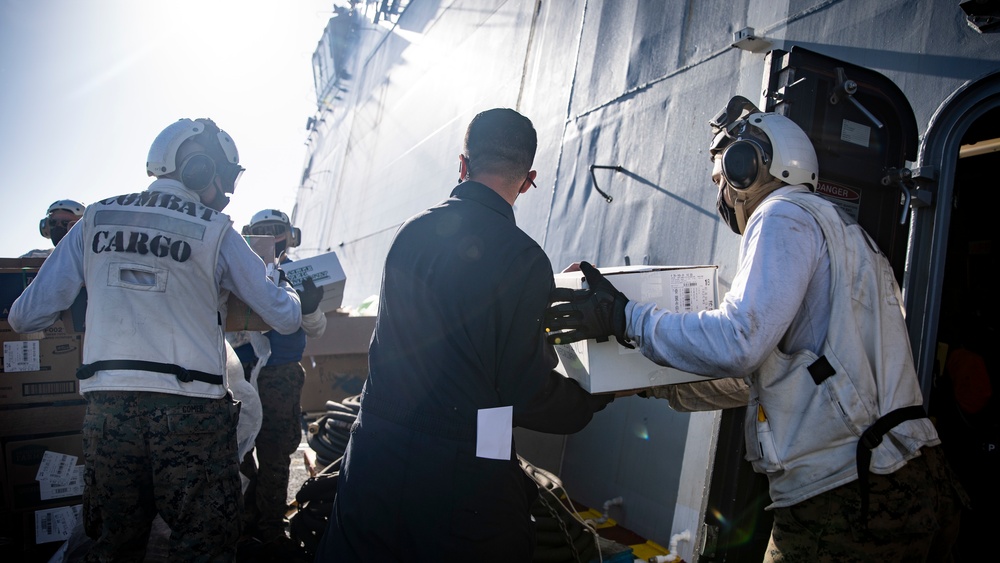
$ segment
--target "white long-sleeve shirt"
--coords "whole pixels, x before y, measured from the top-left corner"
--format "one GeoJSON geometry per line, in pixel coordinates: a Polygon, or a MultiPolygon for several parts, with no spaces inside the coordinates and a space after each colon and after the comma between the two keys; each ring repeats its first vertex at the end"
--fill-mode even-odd
{"type": "MultiPolygon", "coordinates": [[[[922,402],[892,267],[859,225],[843,216],[832,204],[796,188],[783,188],[769,195],[751,217],[743,243],[739,272],[719,311],[696,314],[669,314],[648,305],[628,304],[629,328],[644,354],[655,361],[717,377],[745,377],[749,386],[714,387],[707,392],[749,396],[745,426],[746,456],[758,472],[768,475],[773,508],[788,506],[858,479],[858,438],[891,412],[908,417],[894,425],[872,450],[867,470],[884,475],[895,471],[919,453],[920,448],[940,443],[932,423],[919,415],[922,402]]],[[[725,403],[714,396],[711,401],[691,401],[694,406],[725,403]]]]}
{"type": "MultiPolygon", "coordinates": [[[[302,320],[298,296],[294,289],[281,289],[266,279],[262,261],[235,230],[231,229],[223,236],[216,272],[216,278],[221,288],[231,291],[260,315],[264,322],[283,335],[293,333],[301,326],[302,320]]],[[[43,330],[52,325],[73,302],[83,285],[83,250],[82,229],[72,228],[41,267],[43,271],[52,270],[49,274],[36,277],[11,309],[8,320],[16,332],[25,333],[43,330]]]]}
{"type": "MultiPolygon", "coordinates": [[[[650,303],[629,302],[626,308],[627,334],[635,340],[641,352],[655,362],[691,372],[716,377],[746,377],[760,366],[775,346],[784,351],[804,349],[818,352],[823,345],[830,316],[830,263],[822,230],[810,214],[794,204],[781,202],[768,206],[763,205],[750,217],[740,248],[740,264],[731,286],[717,310],[685,313],[669,313],[650,303]],[[766,221],[768,228],[760,229],[766,221]]],[[[785,186],[770,195],[808,191],[801,186],[785,186]]]]}
{"type": "MultiPolygon", "coordinates": [[[[200,301],[220,309],[230,290],[258,313],[264,321],[281,333],[292,333],[299,329],[302,319],[298,295],[287,283],[280,288],[267,278],[263,262],[230,226],[225,226],[218,243],[218,255],[213,261],[219,295],[200,301]]],[[[33,332],[48,327],[70,306],[85,283],[85,261],[91,242],[96,248],[98,241],[86,241],[82,222],[73,227],[53,253],[44,263],[37,276],[13,305],[8,320],[17,332],[33,332]]],[[[183,385],[175,379],[132,369],[100,370],[80,384],[82,392],[98,390],[134,390],[217,397],[226,392],[222,387],[196,381],[183,385]]],[[[92,335],[85,350],[85,361],[93,361],[93,352],[100,356],[96,343],[116,338],[114,331],[121,327],[98,323],[87,330],[98,333],[92,335]]],[[[148,189],[175,197],[179,201],[189,201],[192,196],[177,181],[158,179],[148,189]]],[[[159,357],[167,357],[167,363],[183,363],[185,351],[168,349],[159,351],[159,357]]],[[[134,337],[136,327],[129,327],[121,337],[134,337]]],[[[141,325],[142,319],[133,319],[141,325]]]]}

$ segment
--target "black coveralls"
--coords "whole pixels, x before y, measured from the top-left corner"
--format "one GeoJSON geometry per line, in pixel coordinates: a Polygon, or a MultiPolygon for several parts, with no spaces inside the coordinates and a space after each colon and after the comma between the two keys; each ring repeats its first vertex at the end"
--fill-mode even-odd
{"type": "Polygon", "coordinates": [[[552,433],[571,433],[582,429],[610,399],[591,396],[573,382],[551,371],[557,362],[553,348],[545,342],[542,319],[554,283],[551,263],[539,245],[516,226],[511,206],[493,190],[473,181],[458,185],[448,200],[410,219],[398,230],[385,263],[377,323],[369,351],[370,372],[364,389],[359,418],[351,437],[339,478],[338,497],[316,561],[494,561],[507,563],[531,560],[535,535],[528,510],[538,491],[520,469],[514,452],[509,460],[476,458],[476,416],[479,409],[513,405],[514,425],[552,433]]]}

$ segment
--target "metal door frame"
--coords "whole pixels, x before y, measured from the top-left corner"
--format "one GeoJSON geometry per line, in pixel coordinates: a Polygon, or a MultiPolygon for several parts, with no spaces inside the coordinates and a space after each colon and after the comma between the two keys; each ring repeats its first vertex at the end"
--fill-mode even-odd
{"type": "Polygon", "coordinates": [[[917,373],[923,393],[925,408],[928,404],[932,382],[950,223],[959,151],[962,140],[971,125],[989,111],[1000,106],[1000,71],[994,71],[984,76],[966,83],[942,103],[930,120],[927,131],[921,141],[913,177],[917,192],[929,194],[933,200],[930,206],[912,208],[909,238],[903,286],[904,305],[917,373]]]}

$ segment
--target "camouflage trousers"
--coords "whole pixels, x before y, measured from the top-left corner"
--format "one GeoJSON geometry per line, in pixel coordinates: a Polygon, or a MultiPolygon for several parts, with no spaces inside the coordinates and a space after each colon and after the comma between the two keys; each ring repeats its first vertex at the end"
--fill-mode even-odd
{"type": "Polygon", "coordinates": [[[940,447],[923,447],[921,455],[890,475],[869,474],[869,506],[867,526],[861,520],[859,487],[856,481],[808,499],[790,507],[775,509],[771,537],[764,559],[765,563],[946,562],[952,561],[951,549],[957,537],[962,505],[968,501],[946,461],[940,447]]]}
{"type": "Polygon", "coordinates": [[[230,398],[209,399],[148,392],[95,391],[86,393],[87,405],[83,429],[84,436],[85,483],[83,515],[86,532],[96,542],[87,556],[87,561],[143,561],[153,519],[158,513],[170,528],[169,553],[170,561],[233,561],[240,530],[241,495],[236,432],[239,405],[230,398]]]}
{"type": "Polygon", "coordinates": [[[294,362],[275,366],[267,366],[261,369],[257,381],[258,391],[262,406],[262,422],[253,450],[246,455],[240,469],[250,480],[244,499],[245,509],[244,523],[248,532],[265,542],[285,533],[284,519],[287,509],[290,457],[297,449],[302,437],[300,399],[305,376],[303,369],[299,363],[294,362]],[[255,453],[257,464],[253,463],[255,453]]]}

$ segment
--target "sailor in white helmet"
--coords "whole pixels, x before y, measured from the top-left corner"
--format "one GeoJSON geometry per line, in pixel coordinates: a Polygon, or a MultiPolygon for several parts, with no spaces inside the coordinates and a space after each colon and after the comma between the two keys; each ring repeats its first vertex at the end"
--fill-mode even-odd
{"type": "MultiPolygon", "coordinates": [[[[256,377],[256,385],[262,405],[263,418],[253,451],[246,453],[240,469],[250,481],[244,496],[244,535],[260,541],[260,554],[275,554],[293,548],[286,533],[287,493],[289,477],[290,457],[297,449],[301,441],[301,394],[306,374],[300,363],[306,344],[306,338],[320,338],[325,331],[327,320],[319,305],[323,298],[323,287],[317,287],[311,278],[306,278],[301,293],[302,327],[292,334],[281,334],[273,330],[264,333],[270,348],[266,358],[259,358],[251,342],[234,349],[249,376],[258,362],[264,363],[256,377]]],[[[266,209],[255,213],[243,230],[243,235],[274,236],[274,260],[281,266],[292,262],[286,251],[300,245],[301,231],[293,226],[287,214],[277,209],[266,209]]]]}
{"type": "Polygon", "coordinates": [[[264,265],[222,211],[243,171],[233,139],[209,119],[182,119],[166,127],[151,143],[146,172],[156,178],[145,191],[106,198],[90,205],[78,225],[70,230],[11,309],[8,321],[17,332],[35,332],[51,325],[85,285],[88,291],[83,365],[77,374],[88,405],[83,427],[85,470],[84,519],[87,534],[95,540],[89,559],[142,561],[153,517],[159,514],[170,528],[169,560],[233,561],[240,530],[241,485],[239,475],[236,431],[239,408],[223,385],[227,359],[223,335],[225,302],[232,291],[279,333],[292,333],[299,329],[301,318],[299,297],[286,280],[271,281],[264,265]]]}
{"type": "MultiPolygon", "coordinates": [[[[52,241],[53,247],[57,245],[67,233],[82,217],[86,206],[74,200],[65,199],[54,202],[48,207],[45,217],[39,221],[39,231],[41,236],[52,241]]],[[[24,254],[20,258],[46,258],[52,253],[52,248],[34,249],[24,254]]]]}
{"type": "Polygon", "coordinates": [[[755,470],[768,476],[774,522],[764,562],[869,561],[946,561],[956,536],[963,494],[940,451],[938,434],[924,411],[895,279],[888,261],[861,227],[836,206],[814,193],[819,177],[817,157],[810,139],[793,121],[779,114],[762,112],[746,99],[737,95],[712,123],[714,138],[710,151],[721,219],[741,237],[739,267],[718,310],[672,314],[652,304],[629,300],[590,264],[580,263],[590,289],[560,292],[546,316],[553,343],[614,335],[624,346],[635,346],[653,362],[713,378],[703,382],[654,388],[643,394],[667,399],[676,410],[709,410],[747,406],[745,425],[746,456],[755,470]]]}

